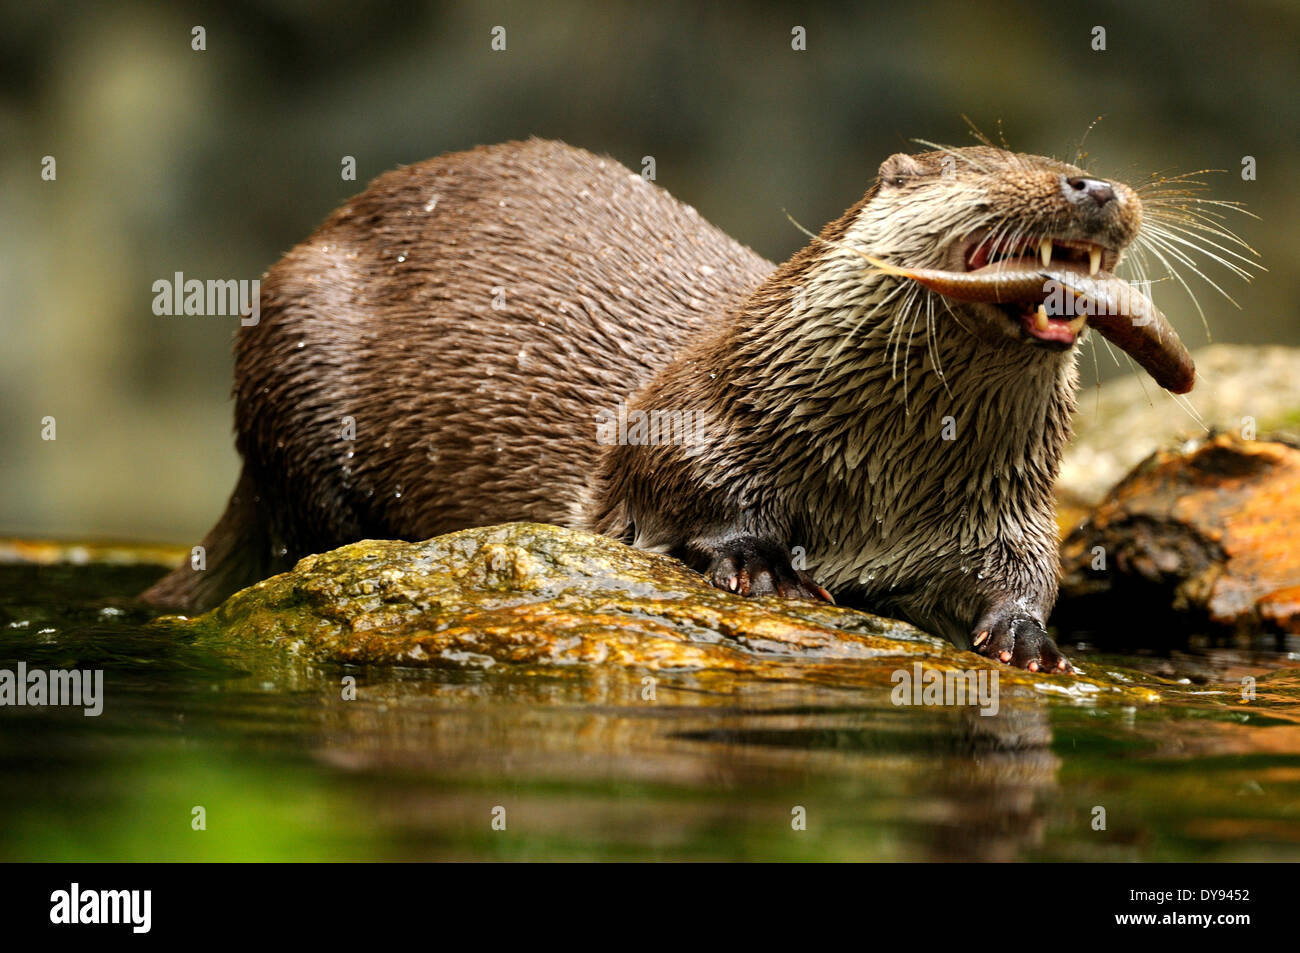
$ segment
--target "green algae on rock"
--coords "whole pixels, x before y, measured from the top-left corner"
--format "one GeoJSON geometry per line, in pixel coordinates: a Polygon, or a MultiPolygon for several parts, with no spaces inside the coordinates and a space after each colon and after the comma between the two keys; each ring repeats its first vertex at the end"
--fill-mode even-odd
{"type": "Polygon", "coordinates": [[[541,524],[518,523],[460,531],[424,542],[364,541],[303,559],[291,572],[270,578],[236,594],[199,621],[243,640],[275,645],[306,656],[343,662],[393,664],[610,663],[661,668],[750,667],[746,656],[797,655],[803,658],[860,658],[941,653],[945,644],[904,623],[835,607],[806,603],[748,600],[715,590],[682,564],[665,556],[638,551],[607,538],[541,524]]]}
{"type": "Polygon", "coordinates": [[[670,557],[639,551],[604,537],[542,524],[517,523],[458,531],[424,542],[364,541],[303,559],[293,570],[244,589],[207,614],[191,621],[173,617],[159,621],[248,646],[271,646],[303,659],[333,663],[486,668],[496,665],[555,668],[578,665],[628,666],[653,670],[706,671],[887,686],[893,672],[916,661],[938,670],[996,669],[1005,685],[1029,685],[1086,699],[1100,692],[1121,692],[1129,702],[1156,700],[1157,693],[1111,680],[1035,675],[1001,666],[956,648],[903,622],[826,604],[775,599],[746,599],[712,588],[698,575],[670,557]]]}

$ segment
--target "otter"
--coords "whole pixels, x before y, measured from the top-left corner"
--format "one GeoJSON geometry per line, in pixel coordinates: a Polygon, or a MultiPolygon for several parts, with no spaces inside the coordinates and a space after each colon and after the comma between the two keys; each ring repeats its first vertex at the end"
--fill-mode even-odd
{"type": "Polygon", "coordinates": [[[993,659],[1036,671],[1068,672],[1071,665],[1045,631],[1057,590],[1058,545],[1053,486],[1075,403],[1077,345],[1092,323],[1173,391],[1191,388],[1191,363],[1173,331],[1145,297],[1121,295],[1112,269],[1142,230],[1143,206],[1133,189],[1058,160],[981,146],[889,156],[866,194],[779,268],[735,241],[665,191],[616,162],[558,142],[533,139],[451,154],[383,174],[283,257],[263,278],[260,322],[237,333],[234,391],[237,445],[244,467],[223,516],[203,540],[206,568],[179,567],[142,596],[160,607],[200,610],[308,555],[364,538],[422,539],[472,526],[526,519],[586,529],[676,557],[736,594],[838,601],[898,617],[993,659]],[[1083,315],[1046,307],[1051,283],[1067,303],[1107,304],[1083,315]]]}

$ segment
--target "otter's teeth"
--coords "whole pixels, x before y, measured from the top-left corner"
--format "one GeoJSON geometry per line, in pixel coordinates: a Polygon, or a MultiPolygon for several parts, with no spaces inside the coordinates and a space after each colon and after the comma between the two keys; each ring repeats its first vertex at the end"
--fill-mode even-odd
{"type": "Polygon", "coordinates": [[[1089,272],[1090,276],[1094,276],[1099,272],[1102,258],[1102,249],[1098,246],[1094,245],[1090,247],[1090,259],[1089,272]]]}
{"type": "Polygon", "coordinates": [[[1040,244],[1040,255],[1043,267],[1050,266],[1052,255],[1052,241],[1048,238],[1044,238],[1040,244]]]}
{"type": "Polygon", "coordinates": [[[1068,326],[1072,334],[1076,337],[1081,333],[1086,322],[1086,315],[1081,315],[1068,322],[1068,326]]]}
{"type": "Polygon", "coordinates": [[[1043,304],[1039,304],[1037,310],[1035,318],[1035,326],[1038,331],[1043,331],[1047,329],[1049,325],[1049,318],[1043,304]]]}

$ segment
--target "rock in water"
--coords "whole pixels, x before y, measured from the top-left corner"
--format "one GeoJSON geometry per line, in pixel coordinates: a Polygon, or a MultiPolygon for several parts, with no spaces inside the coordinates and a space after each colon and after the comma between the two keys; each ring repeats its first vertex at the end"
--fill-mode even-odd
{"type": "Polygon", "coordinates": [[[1300,463],[1300,449],[1287,442],[1268,440],[1248,441],[1227,433],[1152,454],[1123,479],[1062,545],[1063,576],[1056,617],[1061,624],[1118,627],[1126,624],[1249,635],[1265,632],[1300,634],[1300,463]]]}
{"type": "Polygon", "coordinates": [[[365,541],[302,559],[294,569],[239,592],[200,620],[242,640],[281,647],[315,659],[351,663],[450,665],[609,663],[657,668],[750,668],[766,657],[795,656],[808,660],[943,655],[945,644],[907,624],[838,607],[778,600],[749,601],[714,589],[676,560],[636,550],[604,537],[542,524],[515,523],[460,531],[423,542],[365,541]]]}
{"type": "MultiPolygon", "coordinates": [[[[1083,387],[1078,396],[1078,409],[1074,419],[1074,436],[1064,455],[1057,485],[1058,499],[1071,514],[1094,505],[1133,467],[1177,438],[1205,434],[1190,412],[1175,406],[1173,399],[1160,394],[1137,373],[1113,379],[1097,388],[1083,387]]],[[[1206,425],[1239,432],[1246,426],[1254,427],[1252,436],[1281,431],[1300,433],[1300,348],[1217,344],[1197,350],[1193,355],[1201,378],[1189,402],[1206,425]]]]}
{"type": "Polygon", "coordinates": [[[219,607],[199,618],[164,617],[159,624],[242,648],[278,650],[308,662],[423,666],[553,672],[577,666],[617,666],[659,670],[716,672],[719,677],[805,679],[888,688],[895,673],[918,662],[938,671],[997,670],[1004,688],[1020,686],[1085,700],[1109,695],[1130,704],[1159,700],[1155,692],[1100,677],[1037,675],[1004,667],[897,621],[837,606],[776,598],[746,599],[714,588],[677,560],[632,548],[602,536],[542,524],[514,523],[460,531],[423,542],[365,541],[302,559],[294,569],[238,592],[219,607]]]}

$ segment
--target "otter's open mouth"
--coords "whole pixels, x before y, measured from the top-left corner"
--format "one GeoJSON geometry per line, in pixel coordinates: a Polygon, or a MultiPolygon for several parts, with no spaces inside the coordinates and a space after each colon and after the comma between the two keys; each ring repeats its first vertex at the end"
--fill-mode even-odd
{"type": "Polygon", "coordinates": [[[1029,338],[1042,346],[1064,349],[1072,346],[1087,323],[1134,358],[1162,387],[1179,394],[1190,391],[1196,378],[1192,359],[1163,314],[1142,291],[1108,271],[1118,262],[1118,252],[1092,243],[1042,237],[1008,243],[976,236],[965,247],[960,270],[921,269],[898,266],[855,250],[858,255],[883,272],[911,280],[949,299],[993,305],[1019,324],[1029,338]]]}
{"type": "MultiPolygon", "coordinates": [[[[1109,273],[1119,259],[1119,252],[1095,243],[1059,238],[991,239],[985,235],[969,239],[963,259],[967,273],[980,272],[995,263],[1010,269],[1055,268],[1097,276],[1104,270],[1109,273]]],[[[1065,298],[1046,289],[1036,298],[988,303],[1007,315],[1008,319],[1020,326],[1026,338],[1041,346],[1062,350],[1069,348],[1076,342],[1087,322],[1087,313],[1057,313],[1062,310],[1073,312],[1074,308],[1061,308],[1065,298]]]]}

